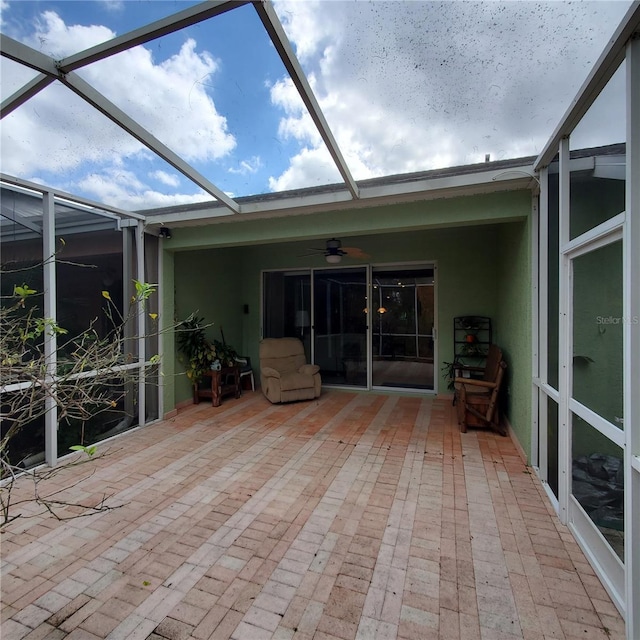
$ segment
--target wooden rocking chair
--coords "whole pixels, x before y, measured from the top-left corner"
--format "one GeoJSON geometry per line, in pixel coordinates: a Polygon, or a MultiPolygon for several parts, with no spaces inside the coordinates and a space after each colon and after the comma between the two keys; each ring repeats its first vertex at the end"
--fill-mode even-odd
{"type": "Polygon", "coordinates": [[[500,421],[498,399],[501,383],[507,366],[502,357],[502,350],[495,345],[491,345],[489,349],[485,367],[465,367],[469,372],[482,373],[482,378],[460,377],[455,377],[455,396],[454,401],[457,407],[458,421],[461,431],[465,434],[468,426],[477,427],[489,427],[506,437],[506,431],[500,421]]]}

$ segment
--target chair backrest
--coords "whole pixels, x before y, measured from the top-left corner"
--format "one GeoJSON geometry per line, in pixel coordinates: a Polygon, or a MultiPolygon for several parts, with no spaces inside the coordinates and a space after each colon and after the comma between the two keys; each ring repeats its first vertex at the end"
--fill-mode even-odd
{"type": "Polygon", "coordinates": [[[497,345],[491,344],[488,350],[487,358],[483,376],[483,380],[491,382],[496,382],[501,369],[500,364],[502,360],[502,351],[497,345]]]}
{"type": "Polygon", "coordinates": [[[306,358],[302,342],[297,338],[285,337],[287,338],[266,338],[261,341],[259,347],[260,363],[260,367],[270,367],[280,372],[297,371],[302,365],[306,364],[306,358]]]}

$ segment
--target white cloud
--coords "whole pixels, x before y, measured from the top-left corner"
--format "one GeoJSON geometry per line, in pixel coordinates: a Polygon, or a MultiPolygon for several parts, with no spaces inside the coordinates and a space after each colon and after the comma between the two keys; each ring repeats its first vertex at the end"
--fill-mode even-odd
{"type": "MultiPolygon", "coordinates": [[[[538,153],[630,3],[628,2],[449,2],[413,1],[341,2],[280,0],[276,6],[345,159],[355,179],[479,162],[490,152],[492,160],[538,153]]],[[[122,206],[132,201],[139,207],[209,199],[194,187],[195,194],[164,195],[153,190],[182,184],[146,148],[57,82],[2,120],[2,170],[11,174],[45,176],[49,183],[84,186],[92,196],[122,206]],[[135,169],[151,184],[129,179],[135,169]]],[[[161,60],[154,45],[140,46],[79,70],[78,74],[177,153],[210,177],[216,162],[225,161],[226,177],[262,175],[260,168],[283,165],[259,147],[251,158],[235,159],[236,140],[211,96],[220,75],[221,61],[189,39],[161,60]]],[[[269,82],[271,105],[281,116],[275,135],[284,143],[278,149],[295,149],[282,170],[274,169],[268,185],[273,190],[340,181],[340,177],[290,78],[269,82]]],[[[54,11],[43,12],[33,25],[11,19],[11,3],[1,0],[3,31],[58,59],[114,37],[114,32],[105,26],[68,24],[54,11]]],[[[1,61],[3,100],[35,73],[5,59],[1,61]]],[[[265,109],[265,122],[272,122],[267,105],[255,103],[256,110],[265,109]]],[[[118,9],[119,1],[112,1],[109,8],[118,9]]]]}
{"type": "MultiPolygon", "coordinates": [[[[292,40],[336,140],[356,179],[479,162],[490,152],[492,160],[538,154],[626,10],[630,2],[402,2],[303,2],[280,0],[275,6],[289,36],[292,40]]],[[[291,188],[318,183],[319,159],[329,157],[317,151],[323,147],[307,114],[290,94],[294,87],[287,79],[271,85],[271,100],[283,110],[278,133],[284,140],[297,140],[302,148],[281,175],[270,178],[270,188],[291,188]]]]}
{"type": "Polygon", "coordinates": [[[258,156],[254,156],[246,160],[240,161],[238,168],[229,168],[229,173],[241,175],[255,174],[263,165],[262,159],[258,156]]]}
{"type": "Polygon", "coordinates": [[[124,0],[100,0],[107,10],[113,12],[121,12],[124,8],[124,0]]]}
{"type": "MultiPolygon", "coordinates": [[[[316,146],[322,142],[317,128],[308,114],[297,90],[291,79],[287,77],[280,80],[273,85],[270,90],[271,102],[282,109],[286,115],[280,120],[278,135],[285,140],[295,139],[301,142],[308,142],[316,146]]],[[[310,84],[314,84],[313,77],[309,77],[310,84]]]]}
{"type": "Polygon", "coordinates": [[[140,180],[136,173],[112,167],[105,170],[87,175],[73,185],[74,190],[92,194],[92,197],[98,201],[128,210],[147,209],[182,204],[188,204],[209,201],[213,200],[211,196],[203,191],[193,194],[167,194],[156,191],[140,180]]]}
{"type": "Polygon", "coordinates": [[[289,167],[277,178],[269,177],[269,187],[271,191],[282,191],[295,188],[301,185],[308,186],[339,182],[340,177],[330,156],[324,148],[304,148],[291,159],[289,167]],[[313,175],[313,182],[308,178],[313,175]]]}
{"type": "Polygon", "coordinates": [[[157,170],[149,174],[151,178],[156,180],[168,186],[177,187],[180,183],[179,178],[175,175],[161,170],[157,170]]]}
{"type": "Polygon", "coordinates": [[[5,11],[9,9],[9,4],[8,0],[0,0],[0,25],[4,25],[4,20],[3,15],[5,11]]]}
{"type": "MultiPolygon", "coordinates": [[[[226,119],[220,115],[206,89],[218,70],[218,64],[208,52],[197,52],[194,40],[187,40],[176,54],[156,63],[150,50],[140,46],[79,70],[77,73],[174,151],[189,161],[211,162],[224,157],[234,149],[237,141],[228,131],[226,119]]],[[[19,176],[46,172],[61,174],[83,167],[85,163],[108,166],[151,158],[151,153],[134,139],[60,84],[54,83],[4,119],[2,125],[2,170],[19,176]]],[[[114,37],[114,33],[105,26],[67,25],[55,12],[43,12],[31,33],[23,41],[46,54],[58,59],[114,37]]],[[[8,68],[10,73],[19,73],[15,65],[8,68]]]]}
{"type": "Polygon", "coordinates": [[[111,31],[108,27],[94,24],[89,26],[77,25],[68,26],[55,12],[49,10],[42,13],[35,23],[33,32],[23,39],[25,43],[37,50],[56,59],[72,54],[113,38],[116,34],[111,31]]]}

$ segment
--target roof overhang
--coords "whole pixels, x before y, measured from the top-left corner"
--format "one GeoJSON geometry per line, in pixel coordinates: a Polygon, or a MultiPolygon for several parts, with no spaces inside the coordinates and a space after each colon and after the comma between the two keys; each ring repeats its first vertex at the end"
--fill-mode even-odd
{"type": "Polygon", "coordinates": [[[321,213],[338,209],[345,211],[419,201],[460,197],[514,190],[529,190],[537,193],[538,181],[533,172],[533,157],[514,160],[425,172],[377,178],[358,182],[359,198],[354,201],[349,190],[344,185],[332,185],[243,198],[238,199],[242,212],[240,216],[230,215],[226,208],[216,203],[208,203],[200,205],[185,205],[144,211],[148,226],[169,225],[179,227],[230,222],[236,222],[240,219],[270,218],[321,213]]]}

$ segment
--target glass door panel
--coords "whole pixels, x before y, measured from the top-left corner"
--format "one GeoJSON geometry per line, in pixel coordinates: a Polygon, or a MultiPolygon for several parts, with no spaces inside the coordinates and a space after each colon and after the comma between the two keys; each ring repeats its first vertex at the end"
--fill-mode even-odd
{"type": "Polygon", "coordinates": [[[573,384],[572,397],[617,427],[622,428],[623,398],[623,328],[622,243],[621,239],[573,259],[573,384]]]}
{"type": "Polygon", "coordinates": [[[572,494],[608,543],[620,560],[624,562],[624,475],[623,450],[600,432],[576,415],[572,413],[572,494]]]}
{"type": "Polygon", "coordinates": [[[559,381],[559,287],[560,280],[558,255],[559,251],[559,181],[558,174],[549,174],[548,183],[549,194],[548,203],[548,232],[547,245],[548,267],[547,316],[546,348],[547,354],[547,373],[546,382],[558,391],[559,381]]]}
{"type": "Polygon", "coordinates": [[[332,384],[367,387],[367,302],[366,293],[367,275],[366,268],[317,270],[313,272],[314,360],[321,368],[323,384],[332,384]]]}
{"type": "Polygon", "coordinates": [[[263,323],[262,334],[264,338],[299,337],[304,344],[307,361],[311,363],[311,277],[309,271],[297,271],[293,272],[278,271],[274,272],[265,272],[263,278],[263,323]]]}
{"type": "Polygon", "coordinates": [[[372,277],[372,378],[373,386],[430,389],[434,389],[434,343],[433,332],[435,312],[434,303],[434,270],[431,266],[419,269],[374,269],[372,277]]]}
{"type": "Polygon", "coordinates": [[[608,567],[606,557],[615,554],[620,561],[624,561],[624,456],[617,433],[624,428],[623,403],[623,264],[622,240],[615,240],[571,259],[572,287],[571,341],[572,347],[571,427],[572,479],[571,494],[589,518],[580,521],[583,528],[588,528],[589,523],[594,525],[608,544],[603,546],[599,563],[608,567]]]}

